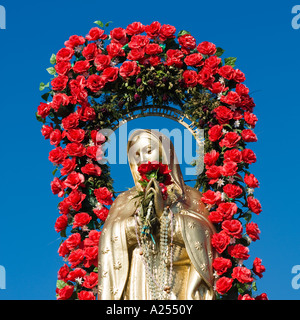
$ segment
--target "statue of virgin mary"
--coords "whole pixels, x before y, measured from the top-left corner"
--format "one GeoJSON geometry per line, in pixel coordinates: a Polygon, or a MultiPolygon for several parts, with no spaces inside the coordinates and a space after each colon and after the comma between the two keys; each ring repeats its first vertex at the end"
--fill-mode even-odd
{"type": "Polygon", "coordinates": [[[208,212],[201,200],[201,192],[185,184],[183,178],[171,140],[163,134],[153,130],[141,129],[134,132],[129,139],[127,150],[129,163],[135,186],[129,190],[122,193],[117,197],[112,205],[102,230],[99,243],[98,288],[98,300],[210,300],[215,298],[214,291],[214,280],[212,264],[216,254],[211,245],[211,238],[215,231],[213,226],[208,218],[208,212]],[[160,184],[153,178],[146,189],[154,193],[154,206],[158,216],[159,226],[149,245],[143,245],[140,236],[140,223],[137,213],[139,206],[139,199],[138,195],[143,189],[139,181],[141,177],[138,170],[139,164],[156,161],[169,165],[172,184],[167,186],[169,196],[166,201],[162,198],[160,184]]]}

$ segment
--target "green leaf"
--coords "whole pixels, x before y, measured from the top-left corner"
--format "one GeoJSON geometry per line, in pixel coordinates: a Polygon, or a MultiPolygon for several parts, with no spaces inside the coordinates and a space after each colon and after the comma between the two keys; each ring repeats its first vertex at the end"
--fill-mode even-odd
{"type": "Polygon", "coordinates": [[[39,88],[40,91],[43,91],[44,89],[49,87],[49,82],[46,84],[45,84],[42,82],[41,81],[39,88]]]}
{"type": "Polygon", "coordinates": [[[60,236],[63,238],[66,238],[67,237],[66,233],[66,229],[65,229],[60,232],[60,236]]]}
{"type": "Polygon", "coordinates": [[[47,121],[39,115],[38,114],[36,111],[36,119],[40,122],[44,123],[47,121]]]}
{"type": "Polygon", "coordinates": [[[56,173],[58,169],[58,167],[54,169],[52,173],[53,175],[53,177],[56,173]]]}
{"type": "Polygon", "coordinates": [[[98,20],[99,21],[95,21],[93,22],[103,28],[104,26],[103,22],[98,20]]]}
{"type": "Polygon", "coordinates": [[[110,21],[106,23],[105,26],[106,27],[108,27],[110,23],[113,23],[113,21],[110,21]]]}
{"type": "Polygon", "coordinates": [[[57,288],[60,289],[64,288],[67,284],[67,283],[62,280],[57,280],[56,285],[57,288]]]}
{"type": "Polygon", "coordinates": [[[225,61],[225,65],[229,65],[233,67],[235,66],[235,63],[237,59],[236,57],[228,57],[230,58],[225,58],[224,61],[225,61]]]}
{"type": "Polygon", "coordinates": [[[50,63],[53,64],[57,63],[56,62],[56,55],[54,54],[52,54],[50,59],[50,63]]]}
{"type": "Polygon", "coordinates": [[[218,57],[220,57],[225,51],[225,50],[219,47],[216,48],[217,50],[215,55],[218,57]]]}
{"type": "Polygon", "coordinates": [[[191,33],[190,32],[185,30],[181,30],[178,34],[177,38],[178,38],[184,35],[189,34],[190,36],[191,33]]]}
{"type": "Polygon", "coordinates": [[[48,98],[50,94],[50,92],[48,92],[46,93],[41,96],[43,100],[45,100],[47,103],[48,99],[48,98]]]}
{"type": "Polygon", "coordinates": [[[54,75],[56,74],[56,71],[54,67],[50,67],[46,69],[49,74],[54,75]]]}
{"type": "Polygon", "coordinates": [[[255,291],[257,291],[256,282],[253,282],[252,285],[252,289],[255,291]]]}

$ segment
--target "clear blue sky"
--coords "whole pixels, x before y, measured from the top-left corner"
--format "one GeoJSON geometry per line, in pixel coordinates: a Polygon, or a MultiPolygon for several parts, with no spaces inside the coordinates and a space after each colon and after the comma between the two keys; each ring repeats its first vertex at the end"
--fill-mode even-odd
{"type": "MultiPolygon", "coordinates": [[[[263,212],[255,219],[261,231],[261,239],[250,246],[251,258],[260,257],[267,270],[263,278],[257,282],[259,293],[266,292],[270,299],[299,299],[300,291],[292,288],[292,266],[300,264],[300,249],[299,169],[299,128],[300,106],[299,96],[300,54],[300,30],[294,30],[291,25],[292,15],[291,11],[296,1],[252,1],[247,3],[239,1],[134,1],[98,1],[94,0],[78,1],[7,1],[2,0],[0,4],[6,7],[7,30],[0,30],[0,89],[1,123],[0,127],[1,155],[0,159],[1,177],[0,191],[1,199],[0,224],[0,264],[6,269],[6,290],[0,290],[0,299],[55,299],[55,288],[57,273],[63,262],[57,253],[60,237],[54,230],[54,224],[58,214],[57,205],[60,199],[52,195],[50,188],[53,166],[48,160],[48,152],[52,149],[40,133],[41,126],[35,119],[35,112],[40,101],[39,82],[47,82],[50,78],[45,69],[50,66],[49,57],[61,48],[70,35],[77,34],[85,36],[96,20],[113,21],[112,27],[125,27],[134,20],[147,24],[157,20],[162,23],[174,25],[178,30],[187,29],[198,41],[210,41],[225,49],[225,57],[238,57],[237,65],[246,75],[247,79],[245,83],[250,89],[257,105],[255,111],[259,121],[255,130],[259,141],[251,146],[257,155],[258,162],[250,167],[262,186],[254,193],[263,205],[263,212]]],[[[114,188],[121,191],[133,185],[128,167],[112,167],[113,178],[117,180],[114,188]]],[[[149,118],[130,123],[129,128],[142,127],[161,128],[170,126],[170,121],[149,122],[149,118]]]]}

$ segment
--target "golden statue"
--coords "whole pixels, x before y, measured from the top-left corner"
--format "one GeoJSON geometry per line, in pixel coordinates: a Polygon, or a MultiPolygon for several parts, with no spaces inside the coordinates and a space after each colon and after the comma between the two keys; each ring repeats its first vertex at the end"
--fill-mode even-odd
{"type": "Polygon", "coordinates": [[[98,300],[207,300],[214,299],[214,280],[212,264],[216,254],[211,245],[211,238],[215,230],[208,218],[208,212],[201,200],[201,193],[197,190],[184,184],[183,178],[172,143],[169,138],[156,131],[150,130],[136,130],[129,139],[127,150],[129,163],[135,185],[132,189],[122,193],[117,197],[112,205],[102,231],[99,244],[99,261],[98,272],[99,276],[98,289],[98,300]],[[148,162],[159,161],[169,166],[172,183],[167,187],[169,196],[166,200],[163,199],[160,186],[155,179],[151,179],[146,189],[146,195],[150,192],[154,193],[154,205],[160,227],[156,228],[151,241],[143,243],[140,234],[141,224],[138,218],[137,211],[139,199],[136,195],[143,190],[139,181],[141,177],[138,171],[139,164],[148,162]]]}

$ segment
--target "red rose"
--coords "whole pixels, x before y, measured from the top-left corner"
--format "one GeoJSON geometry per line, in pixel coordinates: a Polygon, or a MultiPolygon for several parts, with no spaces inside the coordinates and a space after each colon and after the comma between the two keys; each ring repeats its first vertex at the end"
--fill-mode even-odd
{"type": "Polygon", "coordinates": [[[265,268],[261,263],[262,261],[261,259],[256,257],[253,263],[253,272],[261,278],[263,277],[262,273],[265,272],[266,269],[265,268]]]}
{"type": "Polygon", "coordinates": [[[256,296],[255,300],[268,300],[267,294],[266,293],[262,293],[261,295],[256,296]]]}
{"type": "Polygon", "coordinates": [[[228,184],[224,186],[223,190],[227,195],[229,198],[233,199],[238,197],[243,193],[243,189],[240,187],[236,185],[232,184],[228,184]]]}
{"type": "Polygon", "coordinates": [[[233,112],[228,108],[224,106],[220,106],[214,109],[215,114],[216,112],[216,117],[220,125],[221,124],[227,124],[231,120],[233,116],[233,112]]]}
{"type": "Polygon", "coordinates": [[[256,300],[249,295],[250,294],[246,294],[244,295],[240,295],[238,296],[238,300],[256,300]]]}
{"type": "Polygon", "coordinates": [[[153,39],[159,36],[161,28],[161,24],[159,22],[155,21],[145,27],[145,31],[150,39],[153,39]]]}
{"type": "Polygon", "coordinates": [[[149,61],[151,65],[152,66],[156,66],[160,64],[161,62],[161,58],[157,56],[151,56],[149,59],[149,61]]]}
{"type": "Polygon", "coordinates": [[[49,161],[57,165],[61,164],[62,162],[66,157],[66,155],[65,150],[60,147],[56,147],[56,148],[50,151],[49,154],[49,158],[48,156],[49,161]]]}
{"type": "Polygon", "coordinates": [[[49,125],[51,126],[47,125],[43,125],[41,130],[42,134],[43,135],[45,139],[49,139],[50,138],[50,134],[52,133],[54,129],[53,128],[53,124],[49,125]]]}
{"type": "Polygon", "coordinates": [[[230,242],[230,236],[229,236],[223,231],[221,231],[221,232],[213,234],[211,241],[212,246],[216,249],[217,252],[221,254],[226,248],[229,244],[230,242]]]}
{"type": "Polygon", "coordinates": [[[109,56],[111,57],[109,58],[115,58],[113,57],[121,56],[121,57],[125,56],[125,52],[122,48],[123,46],[121,44],[117,43],[110,43],[106,48],[109,56]]]}
{"type": "Polygon", "coordinates": [[[64,195],[64,190],[66,187],[63,181],[62,182],[59,178],[55,177],[53,181],[51,183],[51,189],[53,194],[56,195],[57,193],[58,197],[63,197],[64,195]]]}
{"type": "Polygon", "coordinates": [[[58,62],[55,66],[55,69],[58,75],[65,75],[70,71],[72,67],[71,68],[71,63],[68,61],[60,61],[62,62],[58,62]]]}
{"type": "Polygon", "coordinates": [[[70,285],[67,285],[62,288],[57,290],[58,295],[57,299],[60,300],[68,300],[72,295],[74,290],[74,286],[70,285]]]}
{"type": "Polygon", "coordinates": [[[63,61],[65,62],[69,62],[72,58],[74,54],[74,50],[71,48],[70,48],[66,47],[68,48],[63,48],[58,51],[56,55],[56,62],[59,63],[63,61]]]}
{"type": "Polygon", "coordinates": [[[203,65],[204,63],[202,55],[198,53],[194,53],[189,55],[184,59],[184,61],[188,66],[199,67],[203,65]]]}
{"type": "Polygon", "coordinates": [[[208,132],[209,136],[209,140],[213,142],[214,142],[220,139],[223,135],[223,126],[221,125],[216,125],[211,128],[210,128],[208,132]]]}
{"type": "Polygon", "coordinates": [[[247,111],[244,114],[244,118],[248,125],[249,125],[253,128],[255,127],[256,123],[258,120],[257,116],[252,113],[251,113],[247,111]]]}
{"type": "Polygon", "coordinates": [[[80,107],[79,106],[77,111],[80,118],[80,120],[85,121],[94,120],[96,118],[96,114],[94,108],[89,105],[90,104],[85,104],[80,107]]]}
{"type": "Polygon", "coordinates": [[[68,105],[70,101],[69,96],[63,93],[58,93],[54,95],[52,101],[52,108],[57,112],[61,106],[66,106],[68,105]]]}
{"type": "Polygon", "coordinates": [[[87,247],[93,247],[98,245],[99,244],[99,240],[100,238],[101,232],[100,232],[96,230],[91,230],[89,233],[88,238],[85,238],[84,241],[84,246],[87,247]]]}
{"type": "Polygon", "coordinates": [[[185,70],[183,73],[183,77],[185,84],[189,87],[195,87],[197,84],[197,72],[193,70],[185,70]]]}
{"type": "Polygon", "coordinates": [[[77,295],[79,300],[94,300],[96,299],[95,296],[92,291],[87,291],[83,290],[79,292],[78,293],[77,295]]]}
{"type": "Polygon", "coordinates": [[[214,259],[213,263],[213,267],[219,276],[220,275],[221,275],[225,273],[226,271],[232,267],[232,263],[230,259],[228,259],[221,257],[217,257],[219,258],[214,259]]]}
{"type": "Polygon", "coordinates": [[[74,72],[79,74],[84,73],[88,71],[90,67],[90,64],[88,60],[79,60],[81,61],[77,61],[73,67],[73,70],[74,72]]]}
{"type": "Polygon", "coordinates": [[[233,215],[236,214],[238,209],[236,204],[232,202],[224,202],[220,203],[217,209],[217,212],[219,212],[225,221],[227,219],[232,219],[233,215]]]}
{"type": "Polygon", "coordinates": [[[73,159],[64,159],[61,164],[62,164],[63,168],[61,170],[61,175],[66,175],[74,170],[75,170],[76,166],[77,166],[76,163],[76,158],[71,158],[73,159]]]}
{"type": "Polygon", "coordinates": [[[205,66],[211,69],[214,73],[217,72],[218,67],[221,62],[222,62],[221,58],[220,58],[216,56],[212,56],[208,57],[205,61],[205,66]]]}
{"type": "Polygon", "coordinates": [[[136,75],[140,72],[140,68],[136,62],[134,61],[125,61],[120,68],[120,74],[124,79],[128,79],[126,78],[136,75]]]}
{"type": "Polygon", "coordinates": [[[210,212],[208,217],[211,222],[216,224],[222,222],[223,220],[223,218],[220,212],[216,211],[212,211],[210,212]]]}
{"type": "Polygon", "coordinates": [[[221,193],[217,191],[218,192],[211,191],[213,190],[209,190],[202,194],[202,195],[201,199],[204,203],[213,205],[217,203],[221,200],[221,193]]]}
{"type": "Polygon", "coordinates": [[[219,294],[223,295],[227,293],[231,288],[232,287],[233,279],[226,277],[220,277],[216,282],[216,290],[219,294]]]}
{"type": "Polygon", "coordinates": [[[59,204],[58,206],[59,210],[59,213],[65,215],[66,215],[70,212],[70,208],[71,206],[69,201],[68,198],[64,198],[59,204]]]}
{"type": "Polygon", "coordinates": [[[170,49],[165,53],[167,54],[167,58],[166,63],[168,66],[175,66],[179,68],[181,68],[183,64],[182,59],[184,57],[183,53],[179,50],[175,49],[170,49]]]}
{"type": "Polygon", "coordinates": [[[101,29],[97,27],[92,28],[89,32],[89,33],[86,37],[87,40],[90,41],[95,41],[101,39],[105,40],[107,37],[108,36],[104,34],[104,30],[101,29]]]}
{"type": "Polygon", "coordinates": [[[67,279],[68,281],[72,281],[74,282],[76,278],[81,278],[85,276],[86,275],[86,271],[81,268],[75,268],[74,270],[70,271],[70,273],[68,275],[67,279]]]}
{"type": "Polygon", "coordinates": [[[97,146],[97,145],[95,146],[88,146],[86,149],[86,156],[93,160],[95,160],[100,161],[102,158],[102,150],[101,146],[97,146]]]}
{"type": "Polygon", "coordinates": [[[209,167],[206,172],[206,176],[210,179],[213,179],[208,183],[212,184],[216,182],[217,180],[221,175],[221,167],[214,165],[213,165],[209,167]]]}
{"type": "Polygon", "coordinates": [[[233,80],[239,83],[242,82],[244,82],[246,80],[245,75],[243,72],[238,69],[237,70],[236,68],[235,73],[233,80]]]}
{"type": "Polygon", "coordinates": [[[205,41],[204,41],[197,46],[197,50],[204,55],[214,55],[216,52],[216,47],[213,43],[205,41]]]}
{"type": "Polygon", "coordinates": [[[235,71],[232,66],[228,65],[225,65],[220,68],[219,68],[218,72],[220,76],[224,77],[226,79],[231,80],[233,79],[235,75],[235,71]]]}
{"type": "Polygon", "coordinates": [[[204,66],[200,72],[198,74],[198,83],[204,87],[209,88],[211,87],[215,80],[215,79],[213,75],[213,70],[209,68],[204,66]]]}
{"type": "Polygon", "coordinates": [[[253,279],[251,276],[251,271],[245,267],[235,267],[234,269],[233,267],[232,277],[233,279],[237,279],[239,282],[244,283],[249,283],[253,281],[253,279]]]}
{"type": "Polygon", "coordinates": [[[84,287],[91,289],[95,287],[98,283],[98,273],[94,272],[92,272],[88,275],[84,276],[84,281],[82,285],[84,287]]]}
{"type": "Polygon", "coordinates": [[[51,145],[55,145],[57,147],[59,144],[62,138],[62,135],[60,130],[59,129],[55,129],[50,135],[50,143],[51,145]]]}
{"type": "Polygon", "coordinates": [[[77,213],[74,217],[73,228],[81,227],[86,225],[90,222],[92,218],[88,213],[83,212],[81,213],[77,213]]]}
{"type": "Polygon", "coordinates": [[[240,140],[241,138],[239,134],[235,132],[227,132],[224,137],[220,142],[219,144],[221,147],[234,148],[240,140]]]}
{"type": "Polygon", "coordinates": [[[75,48],[75,47],[83,45],[85,42],[85,38],[81,36],[75,35],[73,35],[69,37],[69,40],[64,43],[66,47],[71,48],[75,48]]]}
{"type": "Polygon", "coordinates": [[[103,71],[102,76],[103,77],[105,81],[110,82],[111,82],[115,81],[118,77],[119,69],[116,67],[109,67],[107,68],[103,71]]]}
{"type": "Polygon", "coordinates": [[[253,198],[255,197],[249,196],[247,199],[248,206],[251,211],[258,215],[261,213],[262,209],[261,205],[258,199],[253,198]]]}
{"type": "Polygon", "coordinates": [[[82,173],[89,175],[96,176],[100,176],[102,172],[101,168],[98,166],[91,163],[86,164],[84,167],[81,168],[82,173]]]}
{"type": "Polygon", "coordinates": [[[58,280],[63,280],[65,282],[67,281],[67,277],[69,273],[70,268],[69,267],[67,264],[65,264],[59,269],[58,274],[58,280]]]}
{"type": "Polygon", "coordinates": [[[79,115],[76,113],[71,113],[71,114],[66,117],[67,118],[62,119],[62,125],[65,130],[73,129],[78,127],[79,123],[79,115]]]}
{"type": "Polygon", "coordinates": [[[59,247],[58,251],[59,255],[60,256],[64,257],[70,253],[70,252],[67,248],[65,242],[62,242],[59,247]]]}
{"type": "Polygon", "coordinates": [[[238,105],[241,101],[240,97],[237,93],[233,91],[229,91],[226,96],[222,95],[220,101],[229,105],[238,105]]]}
{"type": "Polygon", "coordinates": [[[223,176],[233,176],[237,174],[238,168],[237,163],[232,161],[227,161],[223,166],[221,171],[223,176]]]}
{"type": "Polygon", "coordinates": [[[41,102],[37,109],[37,114],[44,119],[48,116],[51,110],[51,104],[47,103],[45,103],[41,102]]]}
{"type": "Polygon", "coordinates": [[[207,167],[211,166],[215,164],[219,157],[219,152],[215,151],[217,150],[214,150],[210,151],[211,152],[205,154],[204,157],[204,163],[207,167]]]}
{"type": "Polygon", "coordinates": [[[126,35],[126,30],[120,27],[118,28],[116,28],[110,31],[111,39],[112,43],[117,43],[122,45],[123,47],[128,41],[128,39],[126,35]]]}
{"type": "Polygon", "coordinates": [[[74,142],[76,143],[71,143],[67,144],[65,149],[67,154],[70,156],[83,157],[81,156],[85,155],[86,150],[84,146],[80,143],[78,143],[74,142]]]}
{"type": "Polygon", "coordinates": [[[83,184],[85,180],[83,174],[74,171],[68,174],[66,181],[65,179],[64,181],[64,185],[67,187],[71,188],[72,190],[76,189],[83,184]]]}
{"type": "Polygon", "coordinates": [[[220,82],[215,82],[211,84],[210,91],[213,93],[217,94],[225,91],[229,89],[225,86],[225,85],[220,82]]]}
{"type": "Polygon", "coordinates": [[[163,50],[161,46],[155,43],[149,43],[151,44],[147,44],[145,48],[145,53],[149,55],[155,55],[159,54],[163,52],[163,50]]]}
{"type": "Polygon", "coordinates": [[[104,88],[106,82],[104,78],[96,74],[90,75],[87,81],[87,88],[88,88],[93,92],[97,92],[104,88]]]}
{"type": "Polygon", "coordinates": [[[63,75],[59,75],[51,81],[52,89],[55,91],[62,91],[66,88],[68,81],[68,76],[63,75]]]}
{"type": "Polygon", "coordinates": [[[65,241],[67,248],[71,251],[75,249],[77,247],[78,247],[81,242],[81,235],[79,233],[75,233],[71,235],[65,240],[65,241]]]}
{"type": "Polygon", "coordinates": [[[67,215],[62,215],[58,217],[55,223],[54,227],[56,232],[60,232],[64,230],[65,230],[68,225],[68,219],[67,215]]]}
{"type": "Polygon", "coordinates": [[[93,209],[93,211],[100,220],[104,222],[106,219],[109,213],[109,211],[106,207],[102,206],[104,207],[99,208],[101,209],[97,208],[93,209]]]}
{"type": "Polygon", "coordinates": [[[85,248],[85,252],[84,253],[86,260],[85,264],[83,265],[87,268],[88,268],[93,265],[96,266],[98,265],[98,244],[97,246],[89,247],[85,248]]]}
{"type": "Polygon", "coordinates": [[[237,244],[228,247],[228,251],[229,255],[237,259],[241,259],[246,260],[249,258],[249,248],[244,246],[241,244],[237,244]]]}
{"type": "Polygon", "coordinates": [[[128,44],[129,48],[132,49],[136,49],[140,50],[145,48],[150,42],[148,37],[147,36],[139,35],[135,35],[133,36],[132,36],[131,40],[128,44]]]}
{"type": "Polygon", "coordinates": [[[96,189],[95,188],[94,193],[98,201],[99,202],[104,205],[111,205],[113,203],[112,196],[113,198],[113,194],[105,187],[101,187],[103,188],[96,189]]]}
{"type": "Polygon", "coordinates": [[[63,136],[63,137],[67,137],[68,140],[72,142],[76,142],[78,143],[82,142],[85,136],[85,131],[82,129],[69,129],[68,131],[64,131],[63,136]]]}
{"type": "Polygon", "coordinates": [[[259,235],[261,231],[260,230],[257,224],[253,222],[250,222],[246,224],[246,232],[249,237],[250,237],[252,241],[255,241],[260,239],[259,235]]]}
{"type": "Polygon", "coordinates": [[[242,160],[242,154],[240,150],[238,149],[232,149],[230,150],[226,150],[224,154],[224,162],[235,161],[233,162],[240,163],[242,160]]]}
{"type": "Polygon", "coordinates": [[[159,37],[161,41],[165,41],[166,39],[175,38],[176,27],[169,25],[165,24],[161,27],[159,37]]]}
{"type": "Polygon", "coordinates": [[[185,49],[191,50],[196,48],[196,39],[192,36],[190,34],[186,34],[179,37],[178,38],[179,45],[185,49]]]}
{"type": "Polygon", "coordinates": [[[256,161],[256,156],[254,152],[250,149],[244,149],[242,152],[242,157],[244,162],[250,164],[255,163],[256,161]]]}
{"type": "Polygon", "coordinates": [[[145,27],[142,23],[138,22],[134,22],[130,24],[129,24],[126,29],[126,33],[129,35],[136,35],[144,32],[145,28],[145,27]]]}
{"type": "Polygon", "coordinates": [[[245,174],[244,178],[244,182],[251,188],[255,188],[259,187],[259,182],[256,177],[252,174],[245,174]]]}
{"type": "Polygon", "coordinates": [[[243,228],[241,222],[237,220],[233,219],[234,220],[225,220],[222,224],[222,229],[229,235],[235,238],[240,239],[242,236],[243,228]]]}
{"type": "Polygon", "coordinates": [[[82,262],[84,258],[84,250],[80,249],[78,249],[71,252],[68,258],[68,262],[71,264],[71,268],[74,268],[82,262]]]}
{"type": "Polygon", "coordinates": [[[236,87],[235,91],[241,96],[248,96],[249,92],[249,88],[247,87],[243,84],[238,83],[237,85],[236,83],[236,87]]]}
{"type": "Polygon", "coordinates": [[[73,189],[67,198],[65,198],[68,205],[69,205],[76,211],[80,210],[81,209],[83,200],[86,198],[86,195],[76,189],[74,191],[73,189]]]}
{"type": "Polygon", "coordinates": [[[244,129],[241,133],[242,139],[246,142],[255,142],[257,141],[257,137],[255,133],[250,129],[244,129]]]}
{"type": "Polygon", "coordinates": [[[111,62],[111,60],[110,56],[103,54],[99,54],[95,57],[94,64],[99,72],[103,70],[109,66],[111,62]]]}
{"type": "Polygon", "coordinates": [[[132,49],[129,53],[127,57],[129,59],[127,60],[139,61],[143,59],[145,54],[145,53],[144,49],[132,49]]]}

